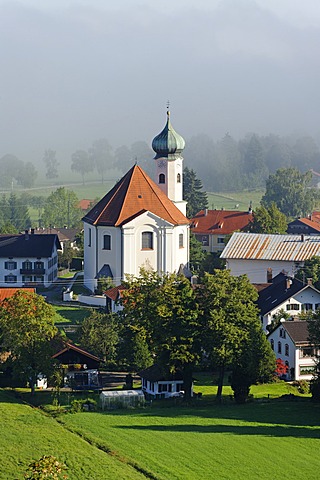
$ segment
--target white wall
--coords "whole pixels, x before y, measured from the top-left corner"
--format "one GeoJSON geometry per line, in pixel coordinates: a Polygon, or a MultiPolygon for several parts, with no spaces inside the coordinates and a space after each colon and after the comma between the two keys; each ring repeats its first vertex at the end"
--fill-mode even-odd
{"type": "Polygon", "coordinates": [[[267,283],[267,272],[268,268],[271,268],[273,277],[284,271],[289,274],[287,275],[293,276],[297,269],[294,262],[284,261],[275,261],[243,259],[228,259],[226,262],[226,268],[230,270],[232,275],[237,276],[245,274],[249,277],[250,282],[255,283],[267,283]]]}

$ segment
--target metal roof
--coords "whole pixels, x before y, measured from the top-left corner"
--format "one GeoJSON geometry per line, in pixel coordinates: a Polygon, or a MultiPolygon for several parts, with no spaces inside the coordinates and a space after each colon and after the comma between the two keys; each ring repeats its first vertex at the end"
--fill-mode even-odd
{"type": "Polygon", "coordinates": [[[229,259],[243,259],[266,260],[276,260],[300,262],[320,254],[320,236],[316,235],[309,236],[307,235],[288,235],[260,234],[236,232],[232,236],[222,253],[220,258],[229,259]]]}

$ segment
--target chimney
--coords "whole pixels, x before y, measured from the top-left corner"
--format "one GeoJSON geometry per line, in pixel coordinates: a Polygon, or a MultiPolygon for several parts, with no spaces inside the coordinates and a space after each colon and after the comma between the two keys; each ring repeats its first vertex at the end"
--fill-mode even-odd
{"type": "Polygon", "coordinates": [[[313,282],[312,278],[307,278],[307,285],[312,285],[313,283],[313,282]]]}
{"type": "Polygon", "coordinates": [[[301,234],[301,242],[304,242],[305,240],[305,235],[303,234],[301,234]]]}
{"type": "Polygon", "coordinates": [[[249,208],[248,209],[248,213],[251,214],[252,214],[252,210],[253,212],[252,207],[252,201],[250,201],[249,208]]]}
{"type": "Polygon", "coordinates": [[[269,267],[267,270],[267,283],[272,283],[272,268],[269,267]]]}
{"type": "Polygon", "coordinates": [[[206,209],[208,208],[204,209],[204,216],[207,216],[208,214],[208,209],[206,209]]]}

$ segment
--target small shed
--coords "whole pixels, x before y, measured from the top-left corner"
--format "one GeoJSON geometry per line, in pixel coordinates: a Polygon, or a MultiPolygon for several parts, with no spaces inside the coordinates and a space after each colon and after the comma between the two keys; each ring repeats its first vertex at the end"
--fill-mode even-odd
{"type": "MultiPolygon", "coordinates": [[[[141,378],[142,384],[142,391],[146,394],[147,398],[163,398],[180,397],[184,395],[184,389],[182,373],[181,372],[177,372],[173,374],[164,373],[159,365],[155,364],[138,373],[141,378]]],[[[193,395],[193,391],[191,394],[193,395]]]]}
{"type": "Polygon", "coordinates": [[[103,391],[100,395],[101,408],[103,409],[127,408],[128,407],[142,406],[145,402],[145,398],[144,394],[142,390],[116,390],[112,391],[103,391]]]}

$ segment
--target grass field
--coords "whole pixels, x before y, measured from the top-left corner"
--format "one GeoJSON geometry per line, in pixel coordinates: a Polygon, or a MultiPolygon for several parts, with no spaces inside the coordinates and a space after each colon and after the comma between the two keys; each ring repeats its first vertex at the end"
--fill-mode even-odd
{"type": "MultiPolygon", "coordinates": [[[[255,402],[244,405],[235,405],[229,398],[229,386],[224,389],[224,403],[218,406],[210,399],[216,390],[209,375],[199,375],[195,390],[203,392],[203,397],[191,407],[165,402],[154,402],[152,406],[140,409],[105,412],[89,412],[59,415],[56,420],[26,405],[18,403],[0,390],[0,411],[2,426],[0,449],[7,452],[3,457],[0,479],[22,478],[22,473],[30,461],[44,454],[53,454],[68,465],[70,479],[120,479],[151,478],[155,480],[178,479],[208,479],[216,478],[220,480],[268,479],[277,480],[310,480],[316,478],[320,467],[319,447],[320,435],[320,405],[311,403],[309,397],[297,397],[295,401],[284,401],[276,396],[295,391],[284,382],[254,387],[255,402]]],[[[37,402],[50,403],[50,394],[46,392],[37,392],[37,402]]]]}
{"type": "Polygon", "coordinates": [[[53,455],[68,466],[68,480],[125,479],[139,480],[146,478],[130,466],[109,455],[63,428],[57,421],[26,405],[14,402],[12,397],[0,390],[0,409],[1,423],[0,450],[2,454],[0,474],[0,480],[11,480],[22,479],[29,462],[39,459],[43,455],[53,455]]]}
{"type": "Polygon", "coordinates": [[[234,210],[247,211],[251,201],[254,209],[258,207],[260,204],[261,199],[265,192],[261,190],[252,190],[254,191],[230,192],[207,192],[209,209],[217,209],[234,210]]]}
{"type": "Polygon", "coordinates": [[[81,324],[83,320],[91,314],[92,310],[91,308],[79,307],[74,307],[62,306],[52,305],[56,313],[54,319],[56,324],[63,323],[81,324]]]}

